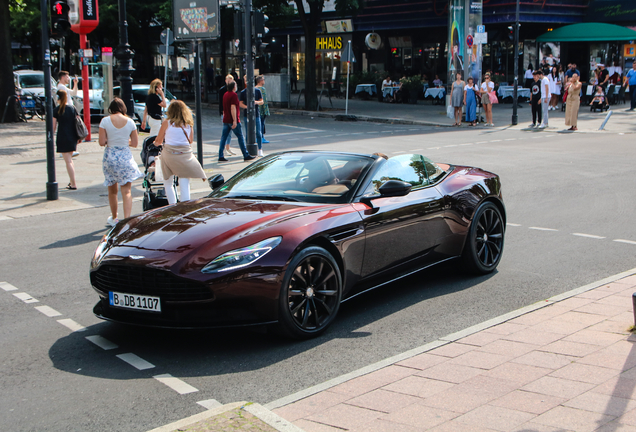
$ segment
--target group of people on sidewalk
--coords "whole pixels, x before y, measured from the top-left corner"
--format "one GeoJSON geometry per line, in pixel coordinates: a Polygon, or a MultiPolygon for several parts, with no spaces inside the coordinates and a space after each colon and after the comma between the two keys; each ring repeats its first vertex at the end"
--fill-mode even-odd
{"type": "MultiPolygon", "coordinates": [[[[219,153],[218,162],[226,162],[229,160],[225,158],[225,151],[230,155],[236,155],[230,148],[231,135],[232,131],[238,140],[241,152],[245,162],[255,158],[248,153],[246,146],[244,135],[241,127],[240,110],[243,109],[244,118],[247,118],[247,86],[246,77],[244,77],[244,88],[238,96],[237,93],[237,84],[232,75],[228,74],[225,79],[225,85],[219,91],[219,112],[222,119],[223,126],[223,130],[219,147],[219,153]]],[[[267,94],[264,86],[265,80],[264,76],[260,75],[255,78],[254,94],[255,112],[254,119],[256,140],[258,147],[258,156],[262,157],[265,156],[262,147],[262,143],[269,143],[264,136],[266,132],[265,121],[270,114],[267,102],[267,94]]],[[[247,135],[247,125],[245,135],[247,135]]]]}
{"type": "MultiPolygon", "coordinates": [[[[191,111],[183,101],[173,100],[168,106],[161,79],[155,79],[150,84],[141,126],[144,131],[147,123],[150,127],[150,136],[155,137],[154,146],[163,146],[160,159],[162,178],[169,204],[177,203],[174,187],[175,176],[179,177],[180,200],[190,200],[190,178],[200,178],[206,181],[206,175],[201,165],[192,153],[193,131],[193,117],[191,111]],[[163,112],[167,106],[166,118],[163,120],[163,112]]],[[[115,97],[108,108],[109,115],[103,118],[99,126],[99,145],[105,147],[102,166],[111,214],[107,220],[107,225],[114,226],[118,223],[118,192],[121,191],[124,218],[130,217],[132,206],[131,183],[143,176],[134,159],[131,149],[138,146],[139,139],[136,124],[127,114],[127,108],[122,99],[115,97]]],[[[56,135],[57,152],[63,154],[70,180],[67,189],[76,190],[75,170],[72,157],[80,141],[76,129],[77,113],[68,94],[77,94],[77,79],[72,90],[65,87],[71,81],[68,72],[62,71],[60,75],[60,85],[57,92],[58,103],[54,110],[53,130],[56,135]]],[[[239,145],[245,161],[255,159],[247,151],[240,123],[240,109],[247,109],[247,95],[244,89],[238,97],[236,90],[236,83],[232,75],[228,75],[220,103],[220,109],[223,121],[223,129],[219,153],[219,162],[225,162],[224,150],[234,156],[230,148],[230,132],[234,132],[239,141],[239,145]]],[[[270,142],[265,139],[265,121],[269,113],[264,85],[264,77],[258,76],[255,80],[256,134],[259,156],[264,156],[261,144],[270,142]]]]}

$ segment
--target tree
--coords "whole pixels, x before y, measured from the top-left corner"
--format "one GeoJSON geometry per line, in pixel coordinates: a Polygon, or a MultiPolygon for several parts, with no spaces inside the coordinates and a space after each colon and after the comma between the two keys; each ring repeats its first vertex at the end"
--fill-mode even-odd
{"type": "Polygon", "coordinates": [[[9,97],[15,93],[15,89],[13,79],[13,71],[11,49],[10,25],[9,27],[10,17],[9,0],[0,0],[0,57],[6,60],[0,63],[0,120],[4,114],[6,102],[9,97]]]}
{"type": "MultiPolygon", "coordinates": [[[[296,6],[296,10],[300,21],[304,31],[305,41],[305,109],[310,110],[316,110],[318,104],[317,93],[316,70],[316,36],[322,20],[323,9],[325,0],[293,0],[296,6]],[[309,12],[305,11],[304,2],[309,8],[309,12]]],[[[271,12],[275,17],[280,14],[288,14],[288,2],[284,0],[255,0],[255,6],[264,6],[269,15],[271,12]]],[[[336,0],[336,12],[342,16],[353,14],[358,11],[363,7],[363,0],[336,0]]]]}

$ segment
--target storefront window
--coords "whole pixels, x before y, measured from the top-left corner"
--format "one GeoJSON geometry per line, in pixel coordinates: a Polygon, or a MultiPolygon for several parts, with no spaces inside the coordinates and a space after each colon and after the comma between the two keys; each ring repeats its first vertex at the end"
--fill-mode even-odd
{"type": "Polygon", "coordinates": [[[294,71],[294,67],[296,72],[297,78],[299,82],[304,82],[305,72],[305,53],[293,53],[292,58],[291,67],[292,65],[292,74],[294,71]]]}

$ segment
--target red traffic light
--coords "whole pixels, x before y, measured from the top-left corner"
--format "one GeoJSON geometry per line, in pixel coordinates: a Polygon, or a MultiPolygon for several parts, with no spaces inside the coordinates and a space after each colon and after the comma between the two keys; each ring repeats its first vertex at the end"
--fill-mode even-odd
{"type": "Polygon", "coordinates": [[[54,6],[56,14],[59,15],[63,15],[63,8],[61,3],[56,3],[54,6]]]}

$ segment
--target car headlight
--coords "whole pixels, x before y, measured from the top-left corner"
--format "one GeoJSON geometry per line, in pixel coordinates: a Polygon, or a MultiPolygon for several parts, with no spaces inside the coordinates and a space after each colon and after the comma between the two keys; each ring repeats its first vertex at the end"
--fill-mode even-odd
{"type": "Polygon", "coordinates": [[[93,258],[91,262],[91,268],[97,267],[101,261],[104,255],[106,249],[108,245],[108,241],[114,228],[111,228],[102,238],[95,251],[93,258]]]}
{"type": "Polygon", "coordinates": [[[219,256],[205,266],[201,271],[204,273],[214,273],[234,270],[252,264],[264,256],[281,243],[282,237],[278,236],[270,238],[249,246],[227,252],[219,256]]]}

